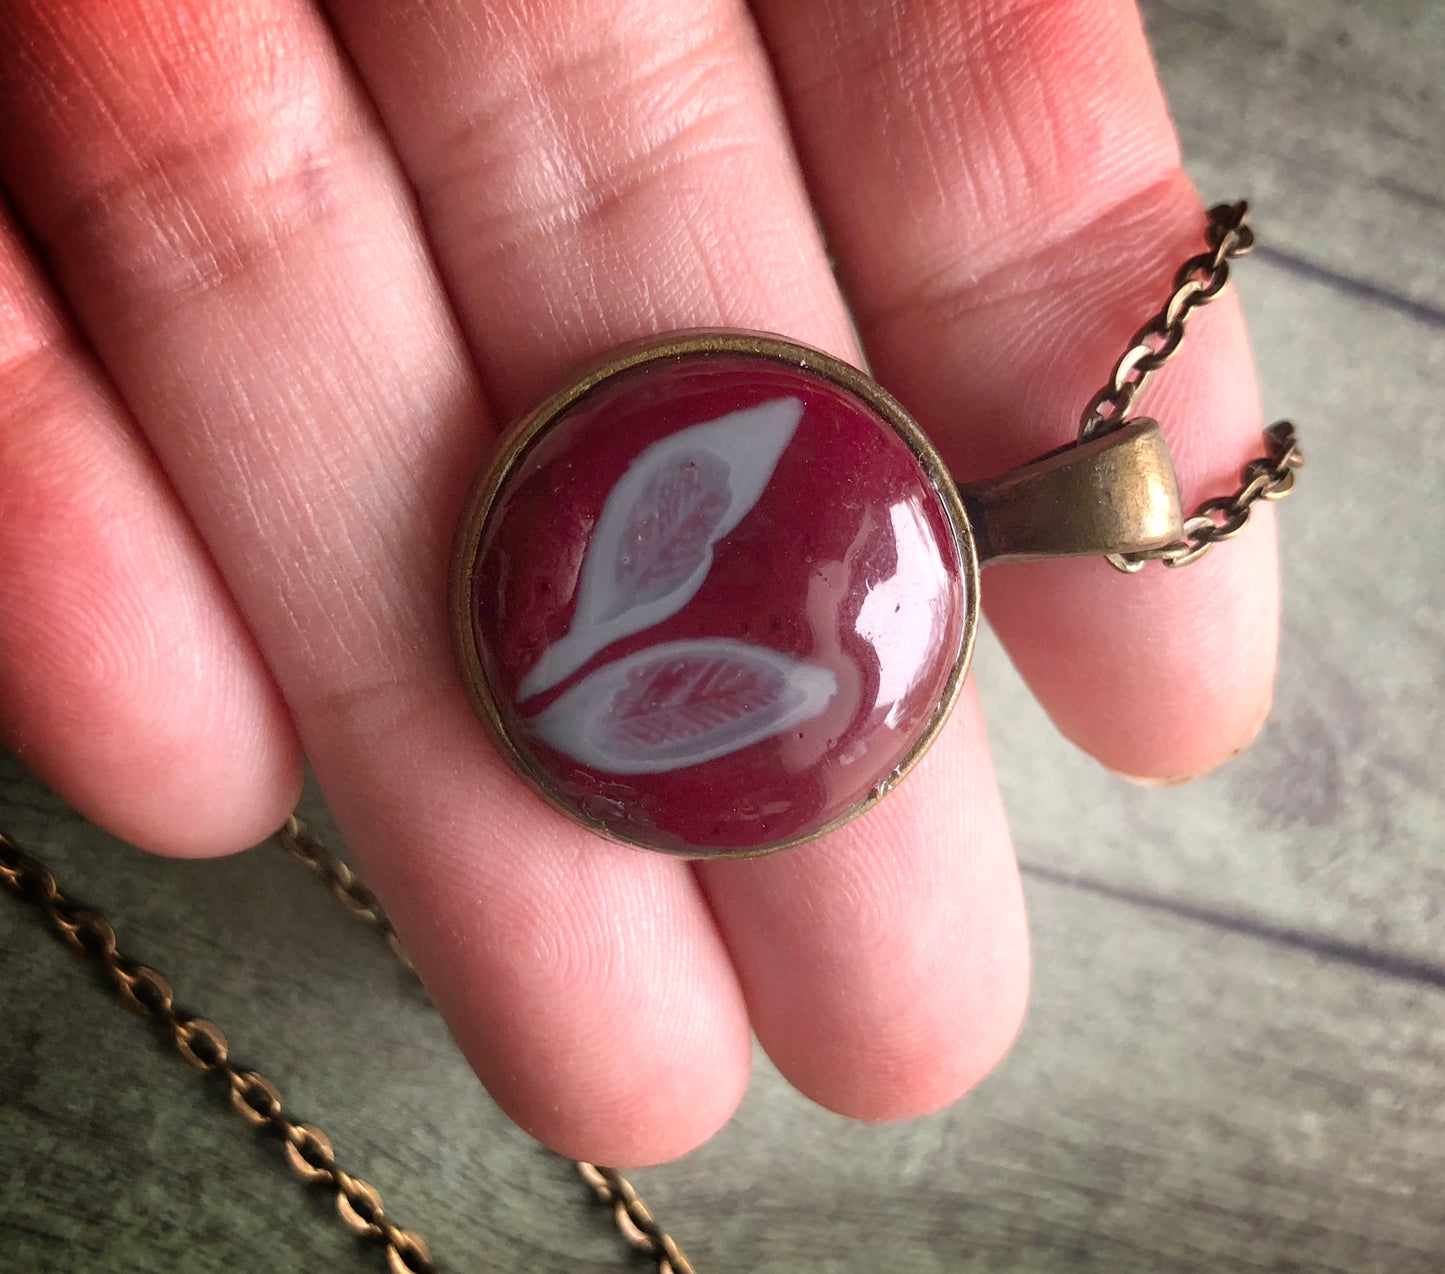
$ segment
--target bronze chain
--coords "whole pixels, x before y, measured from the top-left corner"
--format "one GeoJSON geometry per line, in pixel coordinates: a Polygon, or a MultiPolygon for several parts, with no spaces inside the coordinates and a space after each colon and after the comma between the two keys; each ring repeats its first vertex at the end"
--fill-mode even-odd
{"type": "Polygon", "coordinates": [[[351,914],[376,932],[397,960],[410,972],[416,973],[412,963],[400,944],[395,931],[375,896],[350,866],[330,852],[309,830],[299,818],[292,814],[274,836],[278,844],[291,856],[303,864],[321,881],[336,900],[351,914]]]}
{"type": "MultiPolygon", "coordinates": [[[[227,1038],[213,1022],[176,1007],[170,982],[156,970],[119,952],[114,930],[104,916],[65,897],[50,870],[0,835],[0,882],[43,912],[60,938],[107,973],[126,1008],[159,1024],[188,1065],[225,1082],[233,1110],[252,1127],[267,1129],[283,1141],[286,1160],[302,1182],[334,1190],[340,1219],[355,1233],[382,1242],[391,1274],[433,1274],[437,1270],[424,1239],[390,1220],[377,1190],[339,1166],[327,1135],[314,1125],[284,1115],[279,1088],[260,1072],[232,1063],[227,1038]]],[[[1208,214],[1207,251],[1189,259],[1178,269],[1167,304],[1135,333],[1109,380],[1083,411],[1078,437],[1082,441],[1120,427],[1147,379],[1179,352],[1190,313],[1218,297],[1228,283],[1231,261],[1248,253],[1255,243],[1244,202],[1216,205],[1208,214]]],[[[1214,544],[1239,534],[1258,501],[1282,499],[1294,489],[1295,473],[1305,463],[1293,425],[1283,420],[1266,429],[1267,453],[1245,465],[1237,492],[1205,501],[1184,523],[1183,538],[1162,548],[1109,557],[1118,569],[1132,573],[1153,559],[1175,568],[1197,560],[1214,544]]],[[[580,1161],[575,1166],[597,1200],[611,1208],[615,1225],[629,1247],[654,1260],[660,1274],[696,1274],[676,1242],[661,1228],[633,1186],[615,1170],[580,1161]]],[[[294,815],[275,835],[282,848],[312,871],[349,912],[373,929],[407,970],[413,969],[377,899],[351,867],[328,851],[294,815]]]]}
{"type": "MultiPolygon", "coordinates": [[[[275,835],[280,847],[311,870],[342,905],[381,937],[396,958],[410,971],[414,969],[376,897],[349,865],[334,855],[293,814],[275,835]]],[[[655,1260],[660,1274],[696,1274],[693,1267],[674,1239],[658,1226],[651,1212],[634,1187],[617,1170],[581,1161],[575,1161],[575,1166],[598,1202],[611,1207],[616,1227],[630,1247],[655,1260]]]]}
{"type": "MultiPolygon", "coordinates": [[[[1108,381],[1083,410],[1078,437],[1082,442],[1122,426],[1135,399],[1151,375],[1179,353],[1191,312],[1219,297],[1229,282],[1231,261],[1248,254],[1256,244],[1253,229],[1247,224],[1248,204],[1244,200],[1216,205],[1208,211],[1206,231],[1207,250],[1187,260],[1174,275],[1171,294],[1162,309],[1135,332],[1108,381]]],[[[1268,452],[1245,465],[1237,492],[1204,501],[1184,523],[1182,539],[1158,548],[1107,557],[1111,564],[1125,573],[1137,572],[1148,561],[1162,561],[1167,567],[1183,567],[1201,558],[1214,544],[1238,535],[1244,528],[1257,501],[1282,499],[1293,491],[1296,471],[1306,463],[1293,423],[1281,420],[1264,431],[1268,452]]]]}
{"type": "MultiPolygon", "coordinates": [[[[400,1228],[386,1215],[381,1195],[373,1186],[339,1166],[327,1134],[316,1126],[284,1115],[280,1090],[263,1073],[231,1062],[228,1038],[213,1022],[177,1007],[170,982],[156,970],[120,952],[114,930],[105,917],[65,896],[51,871],[0,833],[0,882],[44,914],[57,934],[77,953],[91,960],[108,976],[125,1007],[158,1023],[186,1062],[204,1075],[224,1081],[233,1110],[252,1127],[268,1130],[282,1140],[286,1161],[303,1183],[333,1189],[340,1219],[355,1234],[382,1242],[391,1274],[435,1274],[438,1269],[425,1242],[417,1233],[400,1228]]],[[[660,1274],[696,1274],[676,1242],[660,1227],[633,1186],[616,1170],[578,1161],[576,1168],[597,1199],[612,1208],[614,1223],[629,1247],[654,1259],[660,1274]]],[[[329,852],[294,815],[277,833],[278,843],[308,867],[349,911],[375,931],[409,970],[410,964],[378,902],[350,866],[329,852]]]]}

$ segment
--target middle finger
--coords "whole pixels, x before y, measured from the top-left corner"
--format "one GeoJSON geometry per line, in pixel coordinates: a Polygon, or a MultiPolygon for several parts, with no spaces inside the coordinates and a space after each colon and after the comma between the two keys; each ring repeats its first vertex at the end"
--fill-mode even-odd
{"type": "MultiPolygon", "coordinates": [[[[331,0],[332,16],[374,98],[416,190],[432,243],[490,395],[503,417],[512,415],[571,364],[634,337],[677,328],[717,325],[778,331],[857,362],[850,323],[826,260],[760,43],[744,6],[733,1],[576,4],[554,0],[521,6],[447,2],[379,8],[365,0],[331,0]]],[[[884,806],[817,845],[762,862],[708,865],[699,872],[739,970],[758,1036],[786,1074],[810,1095],[840,1111],[874,1118],[911,1113],[949,1101],[994,1060],[1018,1022],[1027,961],[1017,878],[972,693],[926,763],[884,806]]]]}

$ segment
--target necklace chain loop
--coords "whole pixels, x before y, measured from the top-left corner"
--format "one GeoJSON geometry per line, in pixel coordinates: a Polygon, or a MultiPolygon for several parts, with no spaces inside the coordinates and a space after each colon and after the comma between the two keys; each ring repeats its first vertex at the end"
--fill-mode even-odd
{"type": "MultiPolygon", "coordinates": [[[[1090,401],[1082,413],[1078,437],[1081,442],[1113,431],[1124,424],[1137,396],[1151,376],[1179,352],[1191,312],[1219,297],[1229,282],[1231,261],[1249,254],[1255,246],[1255,234],[1247,222],[1248,201],[1217,204],[1208,211],[1205,235],[1208,250],[1185,260],[1174,276],[1171,294],[1162,309],[1136,331],[1115,367],[1109,382],[1090,401]]],[[[1107,556],[1109,563],[1124,573],[1136,573],[1149,561],[1159,561],[1172,568],[1186,566],[1202,557],[1214,544],[1237,535],[1243,529],[1258,501],[1283,499],[1295,488],[1295,472],[1306,463],[1293,423],[1281,420],[1265,430],[1266,454],[1250,461],[1243,469],[1238,491],[1204,501],[1184,523],[1182,538],[1159,548],[1107,556]]]]}
{"type": "MultiPolygon", "coordinates": [[[[51,871],[0,833],[0,883],[43,913],[58,936],[107,974],[124,1006],[159,1024],[183,1059],[203,1075],[219,1077],[225,1083],[232,1108],[250,1127],[268,1130],[282,1140],[286,1161],[302,1183],[334,1189],[338,1215],[351,1232],[383,1243],[389,1274],[437,1274],[438,1269],[422,1236],[397,1226],[387,1215],[380,1192],[339,1165],[329,1138],[319,1127],[284,1115],[280,1089],[261,1072],[232,1063],[228,1038],[215,1023],[177,1007],[171,985],[158,971],[121,953],[113,927],[99,913],[74,902],[63,893],[51,871]]],[[[579,1161],[577,1169],[598,1200],[611,1206],[615,1225],[630,1248],[654,1259],[660,1274],[696,1274],[680,1247],[659,1225],[631,1182],[614,1170],[579,1161]]],[[[406,968],[412,968],[377,900],[350,866],[326,849],[298,818],[292,816],[275,836],[287,853],[306,865],[344,907],[379,935],[406,968]]]]}

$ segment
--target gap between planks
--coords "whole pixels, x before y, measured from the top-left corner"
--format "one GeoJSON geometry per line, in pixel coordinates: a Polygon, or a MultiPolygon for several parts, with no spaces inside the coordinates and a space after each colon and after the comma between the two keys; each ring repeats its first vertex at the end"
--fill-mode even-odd
{"type": "Polygon", "coordinates": [[[1078,891],[1158,914],[1162,914],[1232,934],[1247,937],[1275,946],[1308,952],[1324,960],[1345,964],[1402,982],[1445,990],[1445,966],[1399,955],[1262,919],[1191,904],[1151,892],[1120,887],[1097,879],[1020,861],[1020,872],[1024,878],[1078,891]]]}
{"type": "Polygon", "coordinates": [[[1261,245],[1251,254],[1261,263],[1327,287],[1342,294],[1395,312],[1433,328],[1445,328],[1445,310],[1420,302],[1391,289],[1347,275],[1279,248],[1261,245]]]}

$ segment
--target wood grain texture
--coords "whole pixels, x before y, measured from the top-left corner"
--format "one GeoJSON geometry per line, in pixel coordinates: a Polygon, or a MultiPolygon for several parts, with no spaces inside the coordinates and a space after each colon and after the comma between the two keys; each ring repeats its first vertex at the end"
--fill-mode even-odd
{"type": "MultiPolygon", "coordinates": [[[[1208,197],[1252,196],[1271,251],[1239,271],[1270,415],[1294,414],[1311,453],[1299,498],[1282,507],[1287,618],[1278,706],[1260,743],[1221,773],[1185,790],[1141,790],[1105,774],[1057,737],[993,646],[983,644],[978,668],[1026,875],[1036,952],[1036,993],[1025,1035],[999,1073],[951,1112],[893,1127],[852,1126],[798,1099],[763,1061],[740,1116],[707,1148],[638,1182],[706,1274],[736,1272],[1263,1271],[1433,1274],[1445,1267],[1445,731],[1440,700],[1445,677],[1444,347],[1438,298],[1445,274],[1445,110],[1440,100],[1445,8],[1426,0],[1350,5],[1341,0],[1151,0],[1144,7],[1191,167],[1208,197]]],[[[327,1128],[343,1161],[380,1189],[395,1217],[426,1235],[447,1269],[558,1271],[629,1269],[616,1238],[565,1165],[513,1130],[482,1093],[421,993],[302,870],[271,847],[213,864],[153,861],[88,828],[8,758],[0,762],[0,827],[54,865],[68,888],[112,915],[126,949],[172,974],[181,1001],[219,1022],[238,1056],[276,1079],[292,1111],[327,1128]]],[[[326,1198],[299,1190],[272,1147],[254,1135],[14,901],[0,896],[0,1273],[380,1269],[380,1261],[341,1229],[326,1198]]]]}
{"type": "MultiPolygon", "coordinates": [[[[1086,888],[1033,879],[1028,887],[1039,969],[1031,1020],[1007,1066],[968,1101],[937,1117],[879,1129],[850,1124],[804,1103],[763,1062],[740,1117],[712,1144],[680,1164],[638,1175],[641,1186],[706,1270],[956,1271],[1183,1270],[1435,1271],[1445,1250],[1444,996],[1440,989],[1278,942],[1118,901],[1086,888]]],[[[427,1234],[450,1269],[616,1269],[616,1242],[565,1166],[512,1129],[481,1093],[431,1009],[368,933],[339,911],[302,870],[269,848],[224,863],[155,862],[40,813],[29,840],[59,833],[47,856],[115,919],[128,948],[173,973],[179,995],[223,1025],[238,1055],[276,1078],[292,1110],[323,1124],[346,1162],[381,1189],[394,1214],[427,1234]]],[[[247,1131],[184,1065],[95,985],[78,961],[8,899],[0,910],[0,964],[8,1028],[0,1041],[0,1143],[10,1161],[0,1181],[0,1269],[105,1270],[369,1268],[322,1196],[299,1191],[270,1145],[247,1131]]],[[[11,805],[10,824],[31,822],[11,805]]]]}
{"type": "Polygon", "coordinates": [[[1026,1031],[1006,1067],[956,1110],[901,1128],[863,1128],[824,1118],[764,1082],[732,1128],[684,1165],[640,1175],[642,1189],[666,1217],[710,1217],[691,1245],[705,1269],[721,1270],[1073,1271],[1432,1271],[1438,1271],[1445,1245],[1439,1056],[1445,1040],[1445,1005],[1438,992],[1166,915],[1141,916],[1135,908],[1067,887],[1034,881],[1028,892],[1039,960],[1036,993],[1026,1031]]]}
{"type": "Polygon", "coordinates": [[[1271,261],[1306,275],[1321,273],[1440,326],[1445,320],[1445,144],[1440,124],[1445,108],[1441,55],[1445,47],[1445,8],[1433,0],[1380,0],[1366,5],[1340,0],[1145,0],[1142,8],[1191,171],[1208,190],[1247,191],[1267,214],[1271,261]]]}

